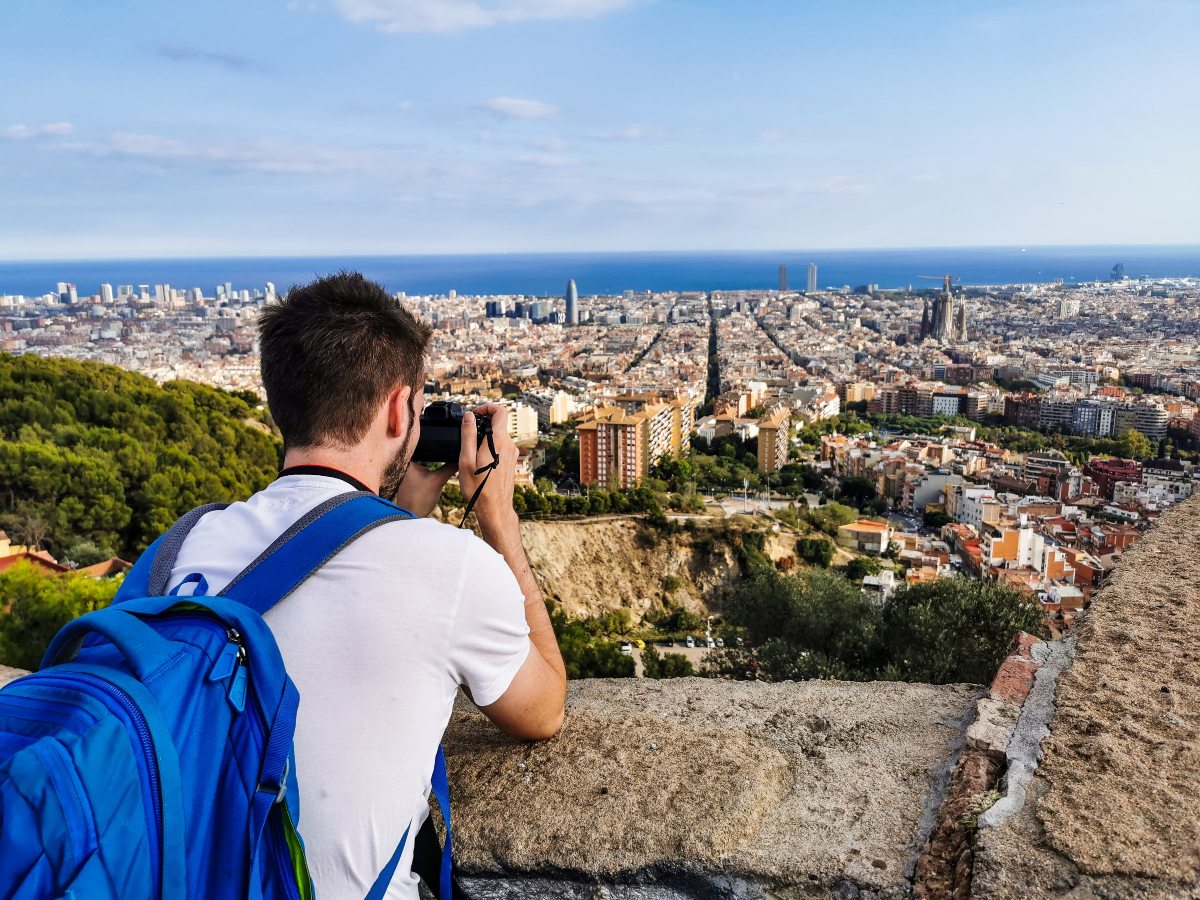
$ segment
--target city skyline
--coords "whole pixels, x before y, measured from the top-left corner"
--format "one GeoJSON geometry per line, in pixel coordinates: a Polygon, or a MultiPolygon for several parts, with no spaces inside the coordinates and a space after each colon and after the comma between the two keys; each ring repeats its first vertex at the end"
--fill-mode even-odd
{"type": "Polygon", "coordinates": [[[462,0],[344,0],[162,9],[143,0],[96,8],[68,0],[14,4],[8,12],[10,86],[0,122],[0,240],[9,259],[367,253],[449,253],[1013,245],[1190,244],[1199,238],[1190,214],[1200,197],[1189,159],[1200,125],[1185,113],[1200,84],[1200,66],[1187,43],[1200,21],[1200,6],[1176,2],[916,4],[898,10],[876,2],[845,9],[768,2],[746,8],[649,0],[462,0]],[[48,46],[72,48],[46,62],[48,46]]]}

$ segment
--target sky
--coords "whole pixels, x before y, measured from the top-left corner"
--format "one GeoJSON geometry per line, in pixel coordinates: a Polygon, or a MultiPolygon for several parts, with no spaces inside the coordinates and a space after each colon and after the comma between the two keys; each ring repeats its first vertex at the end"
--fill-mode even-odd
{"type": "Polygon", "coordinates": [[[4,0],[0,5],[0,259],[132,258],[170,256],[358,254],[1200,243],[1200,0],[904,0],[206,0],[202,4],[151,0],[4,0]]]}

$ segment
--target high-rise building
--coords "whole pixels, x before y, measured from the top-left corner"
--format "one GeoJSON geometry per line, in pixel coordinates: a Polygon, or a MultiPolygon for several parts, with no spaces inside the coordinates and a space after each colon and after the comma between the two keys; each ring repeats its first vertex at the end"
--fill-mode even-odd
{"type": "Polygon", "coordinates": [[[663,456],[678,457],[687,446],[687,441],[694,424],[694,402],[684,397],[671,402],[643,402],[636,394],[616,399],[619,405],[596,408],[578,427],[581,483],[626,489],[634,487],[649,474],[650,467],[663,456]]]}
{"type": "Polygon", "coordinates": [[[790,420],[790,413],[787,407],[781,405],[774,409],[758,422],[758,471],[768,474],[778,471],[786,464],[789,450],[790,420]]]}
{"type": "Polygon", "coordinates": [[[806,293],[815,293],[817,290],[817,267],[815,263],[809,263],[807,271],[807,278],[806,293]]]}
{"type": "Polygon", "coordinates": [[[778,275],[778,289],[780,293],[788,291],[788,273],[786,265],[780,265],[778,275]]]}
{"type": "Polygon", "coordinates": [[[114,302],[113,285],[105,282],[100,285],[100,295],[102,303],[106,305],[110,305],[114,302]]]}
{"type": "Polygon", "coordinates": [[[77,288],[75,284],[68,283],[67,286],[67,294],[64,301],[69,304],[74,305],[78,303],[78,299],[77,288]]]}
{"type": "Polygon", "coordinates": [[[565,303],[565,323],[569,326],[579,325],[578,295],[575,281],[571,278],[568,282],[564,299],[565,303]]]}

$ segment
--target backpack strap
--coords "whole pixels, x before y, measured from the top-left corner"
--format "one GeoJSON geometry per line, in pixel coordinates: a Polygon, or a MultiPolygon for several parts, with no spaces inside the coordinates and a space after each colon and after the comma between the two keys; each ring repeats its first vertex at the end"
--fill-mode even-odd
{"type": "Polygon", "coordinates": [[[115,605],[129,600],[166,594],[168,582],[184,540],[195,524],[207,513],[226,508],[228,504],[215,503],[204,505],[190,511],[176,521],[170,529],[153,542],[139,558],[133,568],[127,573],[112,603],[115,605]]]}
{"type": "Polygon", "coordinates": [[[347,492],[321,503],[291,526],[223,589],[220,594],[245,605],[263,615],[297,589],[325,563],[361,535],[385,523],[413,518],[413,514],[370,492],[347,492]]]}
{"type": "MultiPolygon", "coordinates": [[[[418,832],[414,847],[412,871],[420,876],[437,900],[453,900],[456,884],[453,874],[449,787],[444,751],[439,745],[436,755],[431,781],[431,791],[436,799],[445,830],[445,842],[440,849],[432,818],[427,818],[418,832]]],[[[365,900],[383,900],[404,850],[411,828],[406,828],[390,859],[378,876],[365,900]]]]}

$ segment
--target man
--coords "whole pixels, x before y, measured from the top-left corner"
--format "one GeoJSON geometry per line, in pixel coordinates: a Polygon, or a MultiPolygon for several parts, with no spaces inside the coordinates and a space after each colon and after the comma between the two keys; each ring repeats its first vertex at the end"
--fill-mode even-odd
{"type": "MultiPolygon", "coordinates": [[[[260,322],[261,367],[269,408],[284,438],[284,466],[277,481],[247,500],[203,517],[185,541],[170,579],[172,586],[193,571],[203,573],[215,594],[305,512],[344,491],[377,490],[420,518],[381,525],[353,542],[265,617],[302,699],[294,742],[300,789],[301,828],[316,895],[324,900],[361,900],[389,859],[406,827],[415,835],[426,816],[433,761],[460,686],[493,722],[510,735],[529,740],[550,738],[562,727],[566,672],[541,595],[523,550],[512,500],[517,449],[508,435],[506,409],[487,403],[464,417],[458,473],[464,494],[471,497],[482,479],[474,472],[492,460],[486,445],[477,451],[477,415],[491,418],[498,463],[474,507],[482,538],[428,518],[453,471],[407,464],[419,437],[426,351],[431,331],[381,288],[357,274],[341,273],[291,290],[283,301],[264,309],[260,322]]],[[[411,873],[413,840],[408,841],[387,898],[417,898],[417,877],[411,873]]]]}

